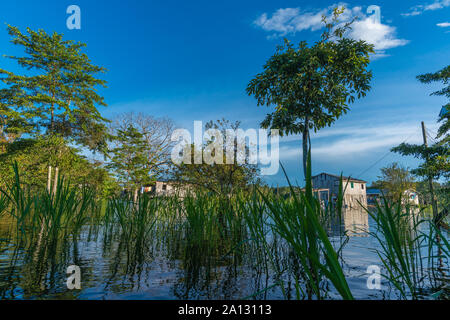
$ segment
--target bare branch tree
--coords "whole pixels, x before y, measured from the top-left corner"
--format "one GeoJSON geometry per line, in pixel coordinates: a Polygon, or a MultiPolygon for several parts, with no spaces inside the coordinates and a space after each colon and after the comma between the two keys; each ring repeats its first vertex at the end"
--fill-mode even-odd
{"type": "Polygon", "coordinates": [[[158,118],[142,113],[137,113],[129,112],[118,115],[112,122],[110,126],[110,132],[113,137],[118,130],[124,131],[131,126],[137,130],[144,138],[146,142],[148,161],[147,165],[149,176],[156,178],[167,174],[172,164],[171,157],[171,150],[173,146],[173,142],[171,140],[171,136],[175,126],[174,122],[168,118],[158,118]]]}

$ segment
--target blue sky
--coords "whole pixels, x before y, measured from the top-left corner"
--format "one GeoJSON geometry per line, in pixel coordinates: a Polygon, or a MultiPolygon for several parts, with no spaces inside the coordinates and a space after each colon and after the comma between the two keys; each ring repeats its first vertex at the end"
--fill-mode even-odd
{"type": "MultiPolygon", "coordinates": [[[[348,17],[358,16],[360,21],[350,36],[375,43],[377,54],[370,66],[374,74],[371,93],[351,106],[351,111],[332,126],[312,135],[314,173],[326,172],[349,175],[372,181],[378,176],[380,168],[394,161],[400,161],[411,168],[417,164],[414,160],[387,153],[390,148],[404,141],[421,143],[420,121],[425,121],[431,132],[438,131],[436,122],[441,106],[446,103],[442,97],[430,97],[429,93],[438,87],[417,83],[415,75],[438,70],[449,64],[450,50],[450,0],[366,1],[232,1],[80,1],[29,1],[17,0],[0,2],[0,21],[23,28],[28,27],[64,33],[67,38],[87,43],[86,52],[93,62],[110,70],[103,76],[108,82],[108,88],[100,90],[109,106],[101,111],[107,118],[126,111],[144,112],[156,116],[169,116],[181,128],[192,129],[194,120],[228,119],[242,121],[244,128],[258,128],[259,123],[271,109],[257,106],[254,99],[246,95],[245,88],[252,77],[261,71],[264,63],[273,53],[284,37],[296,42],[317,40],[322,31],[316,19],[323,13],[328,14],[331,7],[337,4],[346,4],[348,17]],[[81,8],[81,30],[68,30],[66,26],[66,8],[74,3],[81,8]],[[380,21],[375,20],[367,11],[370,5],[380,6],[380,21]]],[[[300,138],[294,136],[281,140],[281,160],[293,180],[302,181],[300,138]]],[[[5,27],[0,30],[0,53],[5,54],[20,54],[19,50],[11,44],[5,27]]],[[[285,184],[285,179],[281,173],[266,179],[269,184],[285,184]]],[[[16,66],[6,59],[0,58],[3,68],[17,72],[16,66]]]]}

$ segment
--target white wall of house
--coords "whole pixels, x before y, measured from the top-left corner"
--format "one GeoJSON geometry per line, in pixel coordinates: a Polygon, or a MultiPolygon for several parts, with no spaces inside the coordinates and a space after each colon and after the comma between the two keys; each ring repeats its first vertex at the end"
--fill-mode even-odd
{"type": "MultiPolygon", "coordinates": [[[[358,200],[362,205],[367,206],[367,196],[366,192],[367,186],[366,182],[354,179],[351,179],[348,184],[345,190],[344,197],[344,205],[349,207],[356,208],[360,207],[358,200]]],[[[340,177],[335,176],[324,173],[319,175],[312,178],[313,188],[318,189],[329,189],[332,196],[337,197],[339,193],[339,189],[340,177]]],[[[347,182],[344,178],[343,182],[345,187],[347,182]]]]}

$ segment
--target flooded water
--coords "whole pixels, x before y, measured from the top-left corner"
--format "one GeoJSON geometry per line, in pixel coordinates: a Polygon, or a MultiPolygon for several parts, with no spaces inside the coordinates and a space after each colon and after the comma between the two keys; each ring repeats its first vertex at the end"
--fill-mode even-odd
{"type": "MultiPolygon", "coordinates": [[[[0,225],[0,299],[204,299],[287,299],[296,297],[288,292],[286,297],[277,282],[273,268],[264,261],[264,257],[250,241],[236,249],[218,246],[212,249],[186,242],[184,233],[166,230],[157,226],[151,236],[151,241],[142,245],[129,246],[114,227],[96,226],[85,226],[80,234],[76,238],[60,239],[48,244],[48,248],[41,253],[29,252],[15,242],[15,236],[7,220],[3,220],[0,225]],[[68,290],[66,283],[67,277],[66,272],[69,265],[78,265],[81,269],[81,290],[68,290]]],[[[342,220],[333,222],[328,229],[332,240],[336,247],[344,244],[341,256],[344,271],[354,297],[358,299],[396,299],[395,291],[383,280],[381,290],[369,290],[367,284],[368,277],[367,268],[372,265],[381,266],[381,262],[374,250],[378,248],[377,240],[368,234],[374,224],[366,212],[355,210],[347,210],[343,215],[342,220]]],[[[278,251],[281,267],[292,265],[289,252],[281,246],[278,251]]],[[[294,281],[287,271],[283,278],[286,287],[294,290],[294,281]]],[[[328,299],[340,298],[330,285],[328,292],[328,299]]]]}

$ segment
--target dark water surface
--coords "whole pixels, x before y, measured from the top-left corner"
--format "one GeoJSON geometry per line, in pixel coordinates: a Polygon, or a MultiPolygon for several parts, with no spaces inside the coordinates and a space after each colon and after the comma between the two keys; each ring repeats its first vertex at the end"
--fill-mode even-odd
{"type": "MultiPolygon", "coordinates": [[[[285,297],[274,276],[273,268],[259,259],[257,250],[250,243],[228,253],[229,249],[218,250],[219,254],[209,254],[204,248],[185,244],[182,235],[170,234],[165,230],[156,228],[151,241],[142,248],[127,246],[113,228],[86,226],[76,239],[60,239],[41,256],[16,246],[14,234],[7,219],[0,223],[0,299],[239,299],[251,296],[252,299],[276,299],[295,298],[294,294],[285,297]],[[81,269],[81,290],[68,290],[66,283],[67,276],[66,270],[69,265],[78,265],[81,269]]],[[[367,286],[367,268],[371,265],[381,266],[380,260],[374,250],[378,248],[378,242],[367,233],[375,225],[365,212],[346,210],[342,221],[333,223],[329,229],[332,240],[336,247],[345,242],[342,253],[343,268],[353,295],[358,299],[373,299],[396,298],[395,291],[383,280],[381,290],[369,290],[367,286]]],[[[280,248],[280,268],[289,268],[289,253],[280,248]]],[[[287,274],[283,279],[286,286],[294,292],[294,280],[287,274]]],[[[328,299],[340,298],[330,284],[328,299]]]]}

